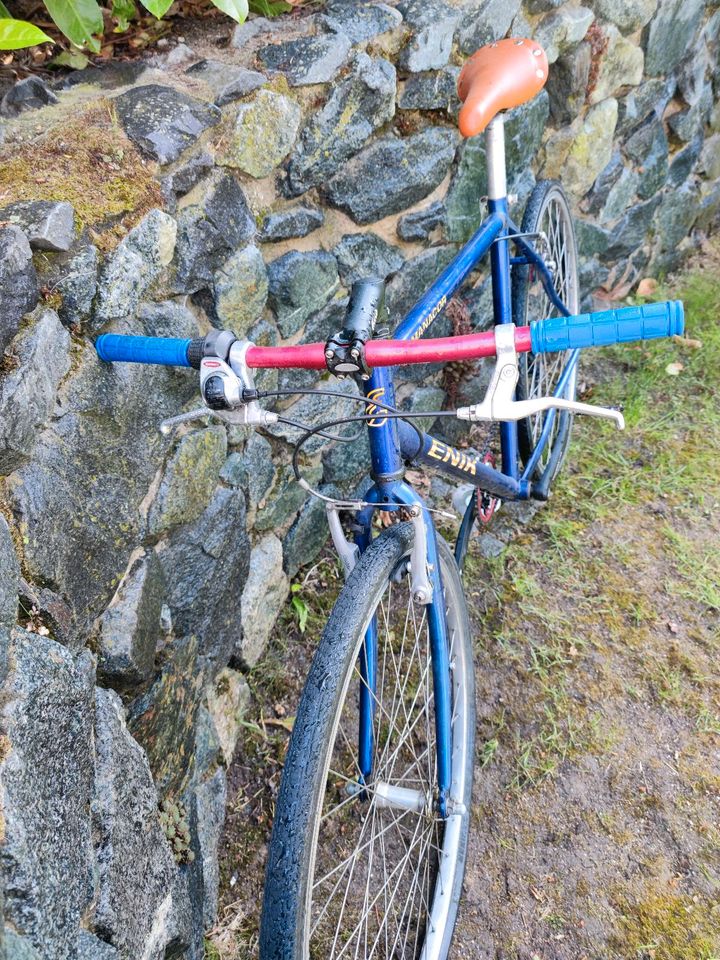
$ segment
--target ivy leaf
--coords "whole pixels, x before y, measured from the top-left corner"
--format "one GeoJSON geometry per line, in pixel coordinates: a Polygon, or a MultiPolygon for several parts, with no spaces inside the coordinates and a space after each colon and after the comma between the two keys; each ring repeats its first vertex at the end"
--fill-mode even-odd
{"type": "Polygon", "coordinates": [[[9,17],[3,17],[0,21],[0,50],[14,50],[29,47],[46,42],[53,42],[49,36],[32,24],[26,21],[16,20],[9,17]]]}
{"type": "Polygon", "coordinates": [[[144,7],[157,18],[161,19],[168,10],[172,4],[173,0],[141,0],[144,7]]]}
{"type": "Polygon", "coordinates": [[[291,603],[296,613],[298,621],[298,626],[301,633],[304,634],[306,628],[310,610],[307,604],[299,594],[302,589],[300,584],[294,583],[291,587],[291,603]]]}
{"type": "Polygon", "coordinates": [[[237,22],[240,23],[244,22],[247,17],[248,11],[248,0],[212,0],[214,6],[237,22]]]}
{"type": "Polygon", "coordinates": [[[100,43],[93,35],[102,33],[104,28],[102,12],[96,0],[44,0],[45,4],[52,19],[65,36],[76,46],[86,45],[94,52],[100,52],[100,43]]]}

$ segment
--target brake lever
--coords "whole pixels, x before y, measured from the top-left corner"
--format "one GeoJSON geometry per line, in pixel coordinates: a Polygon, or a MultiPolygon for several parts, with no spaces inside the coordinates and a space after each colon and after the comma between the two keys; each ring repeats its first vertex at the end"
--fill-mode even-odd
{"type": "Polygon", "coordinates": [[[208,416],[213,416],[216,412],[206,407],[200,407],[188,412],[164,419],[159,423],[159,430],[162,435],[167,436],[176,428],[184,423],[199,419],[208,416]]]}
{"type": "Polygon", "coordinates": [[[518,420],[551,409],[565,410],[575,413],[613,420],[621,431],[625,426],[624,416],[619,410],[555,397],[543,397],[536,400],[512,401],[510,415],[495,418],[503,420],[509,419],[518,420]]]}
{"type": "Polygon", "coordinates": [[[557,397],[543,397],[532,400],[514,400],[519,373],[517,353],[515,346],[515,324],[502,324],[495,327],[496,350],[496,365],[482,403],[457,409],[456,416],[460,419],[471,421],[516,421],[550,409],[556,409],[613,420],[619,429],[625,429],[624,417],[620,411],[557,397]]]}
{"type": "Polygon", "coordinates": [[[251,344],[246,341],[235,341],[230,348],[227,362],[217,357],[204,357],[200,366],[200,391],[206,406],[163,420],[160,424],[160,432],[165,436],[181,424],[207,416],[212,416],[225,423],[244,426],[265,426],[278,421],[278,414],[263,409],[256,400],[246,402],[242,399],[245,392],[255,392],[254,382],[246,361],[247,350],[251,344]]]}

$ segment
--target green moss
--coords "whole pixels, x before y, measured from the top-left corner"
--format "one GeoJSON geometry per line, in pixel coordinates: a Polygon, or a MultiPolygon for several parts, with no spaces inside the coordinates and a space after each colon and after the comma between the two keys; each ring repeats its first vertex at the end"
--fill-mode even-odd
{"type": "Polygon", "coordinates": [[[278,74],[271,79],[268,83],[264,85],[264,88],[283,95],[288,96],[295,100],[298,99],[297,98],[286,77],[282,74],[278,74]]]}
{"type": "Polygon", "coordinates": [[[160,824],[167,839],[171,846],[174,857],[178,864],[194,862],[195,854],[190,848],[190,831],[187,810],[181,801],[174,802],[167,798],[161,803],[159,816],[160,824]]]}
{"type": "Polygon", "coordinates": [[[124,134],[108,101],[93,104],[81,115],[63,125],[61,135],[55,127],[36,140],[7,150],[0,156],[0,193],[16,200],[49,200],[68,201],[73,205],[79,228],[92,228],[100,248],[112,247],[151,208],[163,205],[162,193],[154,177],[155,165],[146,161],[124,134]]]}
{"type": "Polygon", "coordinates": [[[622,916],[620,923],[621,934],[615,945],[621,957],[634,960],[645,958],[656,960],[711,960],[716,957],[720,948],[720,905],[707,902],[699,898],[676,894],[671,890],[654,887],[647,890],[645,900],[621,906],[622,916]]]}

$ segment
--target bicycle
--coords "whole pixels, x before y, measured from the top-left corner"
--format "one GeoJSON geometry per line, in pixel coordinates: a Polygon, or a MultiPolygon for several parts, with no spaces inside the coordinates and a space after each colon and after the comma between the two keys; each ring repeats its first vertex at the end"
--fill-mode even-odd
{"type": "Polygon", "coordinates": [[[540,181],[532,192],[520,229],[508,218],[502,111],[520,105],[540,91],[548,74],[545,54],[535,41],[511,39],[482,48],[467,63],[459,78],[461,132],[467,137],[487,130],[488,217],[387,340],[376,335],[387,320],[384,280],[370,279],[353,285],[344,327],[324,343],[260,348],[222,330],[193,341],[102,334],[96,345],[100,359],[196,367],[205,407],[166,421],[163,429],[211,412],[229,422],[261,427],[280,421],[303,429],[292,459],[296,477],[306,490],[325,501],[331,537],[347,576],[323,633],[302,694],[286,758],[269,849],[260,940],[262,960],[382,956],[441,960],[448,955],[462,886],[470,820],[475,718],[472,644],[460,573],[474,523],[491,515],[500,500],[545,500],[566,455],[574,413],[607,417],[623,428],[622,413],[576,401],[578,356],[581,348],[683,333],[683,307],[678,301],[578,315],[577,252],[569,206],[560,184],[540,181]],[[457,410],[413,414],[395,407],[392,367],[415,363],[436,363],[495,357],[496,366],[483,401],[457,410]],[[357,380],[361,413],[317,425],[298,424],[260,406],[263,399],[310,390],[258,391],[251,370],[272,368],[318,370],[357,380]],[[315,434],[346,441],[329,432],[351,421],[367,427],[373,484],[362,500],[335,500],[318,493],[300,474],[299,451],[315,434]],[[490,255],[495,327],[488,332],[421,340],[454,293],[488,251],[490,255]],[[435,531],[432,512],[404,478],[405,465],[421,463],[473,485],[478,493],[468,503],[453,551],[435,531]],[[421,430],[413,420],[425,416],[500,423],[501,467],[473,452],[459,450],[421,430]],[[372,522],[379,512],[395,519],[377,534],[372,522]],[[340,512],[352,514],[353,542],[347,539],[340,512]]]}

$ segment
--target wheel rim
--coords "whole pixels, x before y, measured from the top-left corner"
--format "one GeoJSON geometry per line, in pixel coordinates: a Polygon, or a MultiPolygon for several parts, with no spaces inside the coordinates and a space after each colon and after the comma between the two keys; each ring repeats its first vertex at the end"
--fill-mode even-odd
{"type": "MultiPolygon", "coordinates": [[[[372,957],[433,960],[441,957],[460,857],[463,813],[441,820],[434,809],[436,762],[434,718],[426,610],[412,601],[405,557],[398,582],[389,581],[377,606],[378,634],[378,663],[375,701],[373,774],[363,797],[358,788],[357,693],[362,680],[357,656],[344,684],[325,769],[325,791],[321,793],[315,816],[313,851],[307,900],[305,938],[309,958],[365,960],[372,957]],[[421,811],[387,807],[384,795],[387,787],[412,791],[428,799],[421,811]]],[[[448,609],[448,631],[452,670],[453,708],[452,797],[460,800],[465,796],[468,739],[466,695],[462,681],[465,668],[454,610],[448,609]]]]}
{"type": "MultiPolygon", "coordinates": [[[[545,234],[547,241],[540,252],[550,269],[559,297],[574,315],[578,309],[578,274],[576,250],[570,212],[561,193],[553,191],[546,198],[537,217],[537,231],[545,234]]],[[[566,351],[560,353],[529,355],[522,367],[521,391],[524,398],[529,399],[553,394],[570,352],[566,351]]],[[[530,268],[528,279],[526,310],[526,321],[557,316],[561,313],[549,299],[537,272],[530,268]]],[[[561,417],[556,415],[549,439],[538,462],[538,472],[542,473],[550,458],[561,424],[561,417]]],[[[529,438],[532,449],[537,444],[543,429],[546,413],[528,417],[529,438]]],[[[563,393],[564,397],[572,399],[575,395],[577,372],[575,368],[563,393]]]]}

